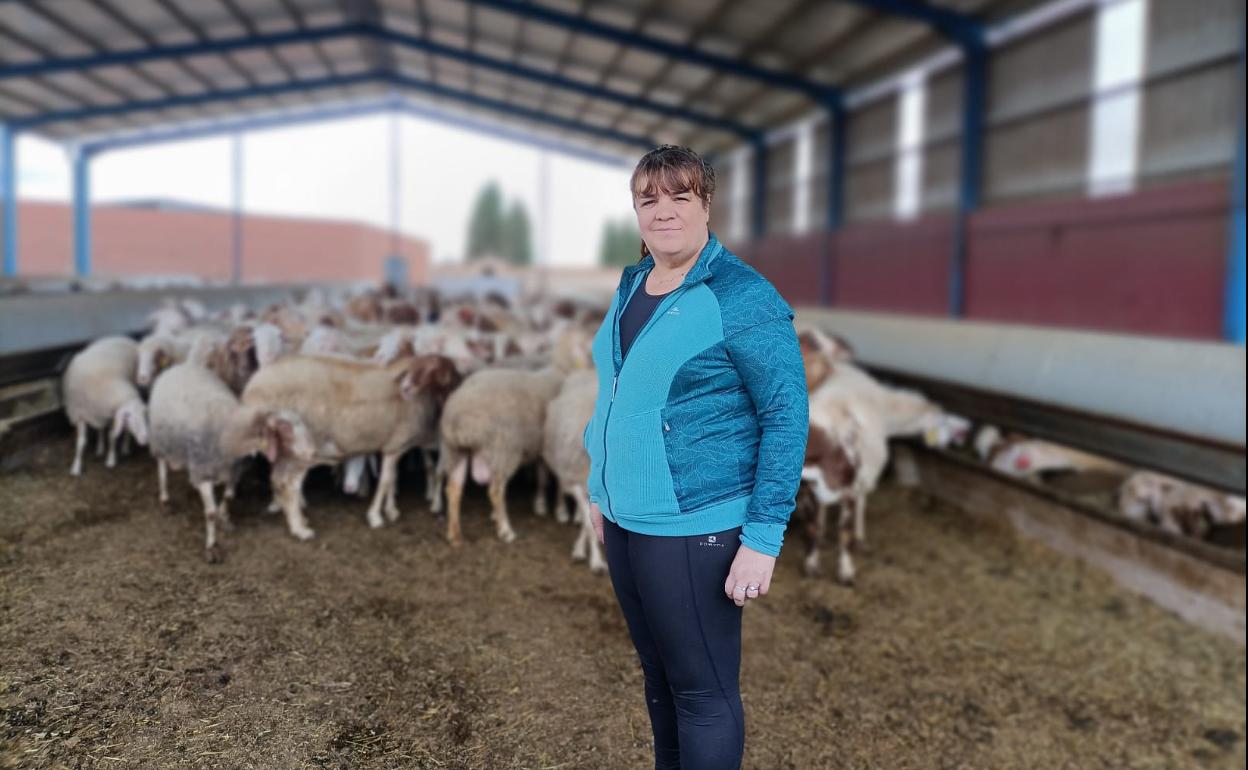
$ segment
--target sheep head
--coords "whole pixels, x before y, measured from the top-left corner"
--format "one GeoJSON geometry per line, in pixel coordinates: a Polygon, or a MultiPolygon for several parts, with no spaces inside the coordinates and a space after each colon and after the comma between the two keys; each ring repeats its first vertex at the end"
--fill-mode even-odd
{"type": "Polygon", "coordinates": [[[463,381],[451,357],[433,354],[417,356],[407,361],[396,377],[401,397],[406,400],[414,400],[421,391],[431,393],[440,406],[452,391],[463,381]]]}
{"type": "Polygon", "coordinates": [[[140,446],[145,446],[148,441],[148,431],[147,408],[141,399],[135,398],[126,402],[114,413],[111,437],[114,441],[125,431],[129,431],[140,446]]]}

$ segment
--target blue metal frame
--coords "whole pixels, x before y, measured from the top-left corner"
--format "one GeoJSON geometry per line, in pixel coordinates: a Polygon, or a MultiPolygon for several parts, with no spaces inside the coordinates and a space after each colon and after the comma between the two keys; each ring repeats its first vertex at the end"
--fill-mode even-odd
{"type": "Polygon", "coordinates": [[[402,149],[401,144],[401,128],[397,112],[392,112],[389,117],[389,193],[391,252],[389,256],[397,258],[400,254],[401,180],[402,149]]]}
{"type": "MultiPolygon", "coordinates": [[[[847,115],[844,106],[839,101],[829,107],[829,137],[828,156],[826,229],[831,233],[841,228],[844,220],[847,115]]],[[[835,295],[835,245],[832,238],[827,237],[821,254],[820,287],[820,298],[823,305],[832,306],[835,295]]]]}
{"type": "Polygon", "coordinates": [[[752,217],[752,233],[754,238],[761,238],[766,231],[767,150],[764,142],[760,136],[753,141],[753,159],[754,163],[752,179],[754,191],[752,199],[753,206],[752,217]]]}
{"type": "Polygon", "coordinates": [[[569,13],[544,5],[513,0],[468,0],[473,4],[496,11],[514,14],[530,20],[607,40],[620,45],[645,50],[680,61],[698,65],[740,77],[756,80],[773,86],[801,92],[822,103],[836,97],[836,89],[798,76],[761,67],[737,58],[717,54],[596,21],[587,17],[569,13]]]}
{"type": "Polygon", "coordinates": [[[117,149],[216,136],[242,131],[295,126],[338,119],[352,119],[394,110],[410,116],[434,121],[598,163],[613,166],[624,166],[632,163],[634,159],[600,152],[557,141],[543,139],[534,135],[430,108],[416,106],[405,101],[390,97],[384,100],[374,100],[302,110],[297,112],[220,120],[205,125],[175,126],[161,129],[97,138],[86,144],[97,154],[117,149]]]}
{"type": "Polygon", "coordinates": [[[1228,247],[1224,308],[1223,335],[1226,340],[1241,345],[1245,345],[1246,303],[1246,291],[1248,280],[1246,272],[1245,243],[1245,99],[1244,94],[1245,72],[1245,57],[1244,30],[1241,26],[1240,74],[1240,88],[1237,96],[1238,104],[1238,133],[1236,155],[1232,172],[1231,207],[1229,220],[1228,247]]]}
{"type": "Polygon", "coordinates": [[[209,42],[154,47],[131,51],[113,52],[38,62],[7,64],[0,70],[0,80],[87,70],[99,67],[138,64],[198,55],[265,49],[297,43],[312,43],[356,37],[424,52],[576,93],[731,133],[749,139],[754,131],[741,123],[697,110],[654,101],[642,96],[600,87],[520,64],[445,45],[420,37],[366,23],[356,23],[315,29],[220,39],[209,42]]]}
{"type": "Polygon", "coordinates": [[[404,76],[369,73],[332,77],[288,83],[227,90],[208,93],[44,113],[23,120],[16,125],[20,128],[33,128],[57,122],[82,120],[140,112],[201,105],[234,100],[304,92],[312,90],[340,88],[371,83],[380,83],[419,91],[507,114],[628,145],[651,148],[656,144],[652,138],[613,130],[549,114],[440,85],[404,76]]]}
{"type": "Polygon", "coordinates": [[[942,8],[921,0],[847,0],[851,2],[890,15],[909,19],[927,25],[945,38],[963,45],[978,45],[982,43],[982,26],[978,21],[968,15],[942,8]]]}
{"type": "Polygon", "coordinates": [[[0,239],[2,239],[3,275],[9,277],[16,275],[18,266],[17,253],[17,204],[16,129],[0,121],[0,239]]]}
{"type": "Polygon", "coordinates": [[[958,318],[965,316],[965,288],[970,216],[980,206],[982,175],[983,120],[986,94],[987,66],[987,49],[983,44],[963,46],[964,79],[961,142],[961,161],[958,206],[955,221],[954,242],[950,262],[948,295],[949,315],[958,318]]]}
{"type": "Polygon", "coordinates": [[[71,150],[72,177],[73,179],[72,196],[74,238],[74,261],[75,275],[82,278],[89,277],[92,272],[90,181],[90,163],[92,154],[86,147],[78,147],[71,150]]]}
{"type": "Polygon", "coordinates": [[[232,197],[231,246],[231,283],[236,284],[241,283],[243,276],[243,186],[245,178],[244,167],[244,137],[236,130],[231,137],[231,193],[232,197]]]}

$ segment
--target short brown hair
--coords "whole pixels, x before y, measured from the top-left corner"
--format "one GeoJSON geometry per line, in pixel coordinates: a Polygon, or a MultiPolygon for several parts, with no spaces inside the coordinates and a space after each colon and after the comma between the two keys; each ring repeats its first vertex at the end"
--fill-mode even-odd
{"type": "Polygon", "coordinates": [[[630,189],[635,196],[649,196],[661,191],[670,195],[688,192],[695,194],[706,204],[710,204],[715,188],[715,173],[711,165],[689,148],[672,145],[661,145],[647,153],[640,159],[630,179],[630,189]]]}
{"type": "MultiPolygon", "coordinates": [[[[630,190],[634,197],[649,197],[661,192],[671,195],[683,193],[693,193],[702,201],[704,206],[709,206],[715,191],[716,181],[714,168],[694,151],[687,147],[664,144],[646,153],[638,162],[630,178],[630,190]]],[[[649,253],[643,240],[641,254],[643,258],[649,253]]]]}

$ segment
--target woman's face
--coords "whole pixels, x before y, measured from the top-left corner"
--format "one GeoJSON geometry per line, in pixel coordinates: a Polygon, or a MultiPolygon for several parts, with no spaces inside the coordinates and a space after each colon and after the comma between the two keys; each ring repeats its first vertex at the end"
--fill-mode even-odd
{"type": "Polygon", "coordinates": [[[656,190],[651,194],[634,195],[634,205],[642,237],[652,254],[665,257],[685,256],[700,249],[708,237],[709,207],[697,196],[690,191],[671,194],[656,190]]]}

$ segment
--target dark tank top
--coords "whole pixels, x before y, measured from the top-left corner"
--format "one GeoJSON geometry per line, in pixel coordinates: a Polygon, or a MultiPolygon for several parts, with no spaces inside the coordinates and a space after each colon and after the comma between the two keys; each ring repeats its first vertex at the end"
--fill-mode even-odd
{"type": "Polygon", "coordinates": [[[643,328],[655,309],[670,292],[659,295],[650,295],[645,290],[645,278],[628,301],[621,315],[620,324],[621,355],[625,357],[638,332],[643,328]]]}

